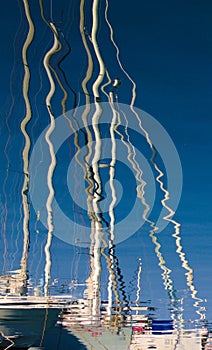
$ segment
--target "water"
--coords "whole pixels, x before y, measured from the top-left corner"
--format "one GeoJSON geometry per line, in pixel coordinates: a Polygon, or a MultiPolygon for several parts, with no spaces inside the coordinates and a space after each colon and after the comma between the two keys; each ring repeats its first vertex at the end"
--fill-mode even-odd
{"type": "MultiPolygon", "coordinates": [[[[105,312],[111,313],[111,304],[122,305],[144,303],[152,308],[151,317],[162,320],[173,319],[176,329],[210,326],[212,314],[211,299],[211,197],[212,191],[210,178],[211,168],[211,104],[209,95],[211,80],[211,24],[212,6],[208,3],[173,2],[169,4],[152,0],[147,3],[133,1],[129,4],[92,1],[58,1],[38,2],[9,0],[1,6],[2,53],[1,58],[1,109],[0,130],[1,134],[0,173],[2,185],[0,195],[1,258],[0,295],[66,295],[75,299],[92,300],[91,314],[96,318],[102,301],[110,303],[105,312]]],[[[52,339],[57,338],[53,346],[67,346],[75,340],[65,329],[55,328],[55,333],[45,337],[44,346],[53,349],[52,339]]]]}
{"type": "Polygon", "coordinates": [[[83,350],[87,348],[81,344],[78,339],[66,331],[58,327],[53,330],[48,332],[45,338],[44,337],[43,347],[47,349],[69,349],[78,350],[76,349],[83,350]]]}

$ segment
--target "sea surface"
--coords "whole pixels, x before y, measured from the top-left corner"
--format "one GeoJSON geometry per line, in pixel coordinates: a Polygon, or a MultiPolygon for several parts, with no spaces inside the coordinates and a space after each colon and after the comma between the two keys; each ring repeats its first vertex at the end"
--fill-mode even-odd
{"type": "Polygon", "coordinates": [[[84,350],[87,348],[82,344],[81,344],[79,340],[74,336],[69,333],[65,330],[60,328],[61,327],[56,327],[53,329],[48,331],[45,337],[44,336],[43,348],[46,349],[50,350],[50,349],[54,350],[58,350],[62,349],[67,350],[84,350]]]}
{"type": "MultiPolygon", "coordinates": [[[[159,319],[172,319],[178,327],[210,326],[212,319],[212,215],[211,155],[212,151],[212,106],[211,102],[212,58],[212,2],[207,0],[140,1],[56,0],[8,0],[1,4],[0,19],[1,46],[0,121],[0,295],[69,295],[75,300],[86,298],[93,300],[95,314],[101,299],[117,306],[129,303],[147,305],[152,308],[152,317],[159,319]]],[[[59,327],[45,336],[43,345],[48,349],[84,349],[71,334],[59,327]]]]}

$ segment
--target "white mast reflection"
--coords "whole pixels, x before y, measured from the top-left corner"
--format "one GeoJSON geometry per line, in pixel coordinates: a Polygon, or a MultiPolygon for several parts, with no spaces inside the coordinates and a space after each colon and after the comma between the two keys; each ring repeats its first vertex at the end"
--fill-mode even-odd
{"type": "MultiPolygon", "coordinates": [[[[86,101],[85,109],[82,115],[83,124],[85,128],[87,137],[87,154],[83,157],[88,170],[84,169],[85,179],[89,186],[86,188],[88,213],[90,213],[91,229],[90,260],[91,268],[91,272],[87,280],[87,288],[84,294],[89,298],[92,296],[93,303],[92,314],[94,317],[99,315],[100,299],[100,286],[99,282],[101,270],[101,264],[100,260],[102,255],[106,258],[109,271],[109,278],[110,280],[108,288],[109,300],[108,313],[111,314],[112,298],[112,284],[116,297],[117,303],[120,303],[117,288],[116,277],[113,270],[114,266],[113,257],[113,240],[115,219],[113,212],[115,193],[115,189],[113,185],[113,173],[114,169],[110,168],[110,184],[113,198],[113,202],[110,206],[110,214],[111,220],[110,231],[110,257],[105,254],[105,250],[108,245],[104,237],[103,226],[101,214],[100,202],[102,194],[102,185],[99,171],[101,156],[101,137],[98,126],[99,120],[102,111],[101,109],[99,91],[100,85],[102,92],[106,94],[109,100],[109,96],[105,93],[104,88],[112,81],[106,71],[99,49],[96,37],[98,26],[98,2],[93,3],[93,23],[91,39],[97,59],[99,63],[99,73],[98,77],[93,84],[93,92],[95,100],[95,105],[96,109],[92,118],[92,127],[94,132],[95,142],[95,146],[94,155],[92,161],[92,181],[90,177],[89,172],[92,150],[92,144],[93,138],[88,126],[87,118],[90,111],[90,96],[88,92],[87,85],[92,76],[93,70],[93,65],[92,56],[89,49],[84,31],[84,1],[81,1],[80,8],[80,29],[82,40],[87,54],[88,64],[86,75],[82,83],[82,88],[85,95],[86,101]],[[102,85],[105,73],[108,78],[108,82],[102,85]],[[101,249],[101,243],[105,245],[101,249]]],[[[112,164],[115,161],[114,136],[113,139],[113,155],[112,164]]],[[[113,122],[111,128],[111,133],[113,133],[114,124],[113,122]]]]}
{"type": "MultiPolygon", "coordinates": [[[[88,141],[87,146],[87,153],[84,157],[85,164],[80,163],[79,156],[81,150],[78,140],[78,133],[74,132],[74,142],[77,148],[76,161],[83,167],[84,178],[89,185],[86,189],[87,197],[87,205],[91,223],[91,248],[90,248],[92,272],[89,278],[93,293],[93,315],[99,315],[99,301],[100,285],[101,263],[102,243],[107,246],[104,236],[101,206],[103,188],[100,171],[100,164],[102,153],[102,141],[100,131],[102,109],[101,104],[101,93],[106,95],[112,110],[112,120],[110,128],[111,150],[111,160],[109,168],[110,187],[112,198],[109,209],[110,225],[110,237],[108,246],[111,253],[108,261],[110,272],[108,289],[109,303],[108,311],[112,304],[112,287],[115,283],[112,270],[114,266],[113,253],[113,245],[115,234],[115,220],[114,209],[117,201],[116,190],[114,183],[116,159],[116,134],[120,136],[122,142],[127,148],[128,154],[127,158],[135,174],[137,182],[137,194],[145,208],[141,215],[150,227],[149,234],[155,247],[155,252],[158,258],[165,288],[168,292],[173,308],[176,306],[177,299],[175,293],[174,283],[171,277],[172,272],[162,254],[157,231],[156,223],[148,219],[148,215],[151,209],[145,198],[145,189],[146,183],[143,179],[143,173],[140,165],[137,160],[137,155],[129,134],[127,117],[119,108],[117,95],[106,93],[106,87],[112,82],[101,55],[97,39],[99,0],[94,0],[92,4],[92,28],[90,41],[99,66],[97,78],[92,83],[92,88],[95,104],[95,111],[92,116],[92,130],[94,139],[88,125],[88,116],[90,112],[90,97],[87,85],[91,80],[93,72],[93,63],[84,28],[84,10],[85,0],[80,1],[80,31],[83,44],[87,54],[88,64],[86,75],[81,84],[86,100],[86,105],[82,118],[88,141]],[[126,126],[123,134],[119,131],[117,126],[123,116],[126,126]],[[117,99],[117,104],[113,104],[114,95],[117,99]],[[94,151],[91,147],[94,140],[95,145],[94,151]],[[88,174],[92,169],[92,177],[88,174]],[[103,81],[107,77],[107,82],[103,81]]],[[[195,308],[200,317],[204,319],[204,314],[201,313],[199,303],[203,301],[197,295],[193,280],[193,271],[189,265],[182,248],[180,233],[180,224],[173,219],[175,212],[167,205],[171,195],[166,188],[163,181],[164,175],[156,161],[156,152],[150,136],[143,126],[142,121],[134,108],[136,97],[136,84],[123,67],[119,55],[119,49],[113,38],[113,29],[108,19],[108,0],[106,0],[105,19],[110,29],[110,39],[116,49],[116,58],[121,70],[132,84],[130,108],[138,122],[138,126],[143,132],[152,152],[151,162],[156,173],[156,181],[163,196],[161,203],[168,213],[163,219],[171,223],[174,230],[173,236],[177,247],[176,251],[185,270],[186,281],[190,289],[195,308]]],[[[54,43],[52,47],[46,54],[43,62],[50,85],[50,90],[46,98],[46,104],[50,119],[50,125],[46,134],[46,141],[48,145],[51,158],[51,163],[49,167],[47,182],[49,194],[46,204],[47,213],[48,233],[47,242],[45,248],[46,257],[45,276],[45,294],[48,294],[51,266],[50,248],[54,229],[52,210],[52,205],[54,194],[52,179],[56,163],[54,148],[50,139],[55,127],[54,116],[51,105],[51,100],[55,92],[54,80],[52,76],[53,71],[64,94],[62,102],[62,111],[66,118],[66,102],[68,98],[68,94],[56,73],[50,66],[50,58],[61,49],[61,43],[59,42],[57,30],[53,23],[45,21],[50,27],[54,34],[54,43]]],[[[26,198],[24,194],[27,189],[27,179],[23,189],[23,203],[26,198]]],[[[178,315],[173,310],[173,317],[183,317],[178,315]]],[[[43,17],[42,1],[40,0],[42,17],[43,17]]],[[[73,123],[69,121],[71,127],[74,131],[73,123]]],[[[22,132],[26,134],[26,130],[24,125],[22,132]]],[[[52,16],[52,1],[51,3],[51,18],[52,16]]]]}
{"type": "MultiPolygon", "coordinates": [[[[117,122],[117,114],[113,105],[113,101],[109,101],[112,109],[113,115],[110,127],[110,134],[112,146],[111,153],[111,161],[109,167],[109,180],[112,198],[111,202],[109,206],[110,227],[109,234],[109,242],[108,246],[110,254],[109,259],[110,257],[110,267],[111,267],[109,276],[108,291],[108,313],[110,316],[112,309],[112,305],[113,301],[112,294],[112,287],[116,282],[116,277],[113,271],[114,263],[114,254],[113,249],[115,237],[115,220],[114,209],[117,201],[116,190],[114,184],[115,171],[116,159],[116,145],[115,134],[114,130],[117,122]]],[[[116,303],[120,305],[120,302],[117,288],[114,288],[116,297],[116,303]]]]}
{"type": "MultiPolygon", "coordinates": [[[[21,261],[21,273],[23,280],[26,284],[28,269],[28,259],[29,241],[30,237],[29,232],[29,206],[28,199],[29,177],[29,154],[31,142],[28,134],[26,128],[31,119],[32,114],[31,109],[30,101],[28,95],[30,79],[30,71],[27,58],[27,52],[29,47],[33,40],[34,34],[34,26],[31,17],[30,12],[29,5],[27,0],[23,0],[25,12],[29,27],[27,37],[23,46],[22,53],[22,57],[24,68],[23,93],[25,103],[26,113],[25,117],[21,123],[21,130],[24,136],[25,140],[25,146],[23,150],[22,156],[23,160],[23,165],[24,181],[22,189],[22,201],[24,214],[23,223],[24,240],[23,245],[23,251],[21,261]]],[[[25,284],[24,288],[27,286],[25,284]]]]}
{"type": "Polygon", "coordinates": [[[101,256],[101,238],[103,234],[102,226],[102,222],[100,214],[101,211],[100,206],[100,202],[102,195],[102,185],[100,176],[98,163],[101,158],[101,137],[98,126],[100,117],[101,117],[102,109],[100,104],[99,87],[102,82],[104,78],[105,72],[105,67],[99,49],[97,41],[98,19],[98,10],[99,2],[98,0],[94,0],[92,7],[92,13],[93,19],[91,35],[91,39],[93,46],[99,65],[99,73],[97,79],[93,82],[92,88],[95,100],[95,111],[92,118],[92,125],[94,133],[95,139],[95,146],[94,155],[92,161],[92,165],[94,185],[94,193],[92,203],[95,219],[94,223],[93,238],[93,257],[94,255],[93,264],[94,270],[92,278],[93,288],[93,302],[92,315],[98,318],[100,315],[100,286],[101,266],[100,262],[101,256]]]}
{"type": "Polygon", "coordinates": [[[52,206],[55,191],[54,190],[52,179],[53,179],[53,175],[56,165],[56,158],[54,150],[54,146],[51,140],[51,136],[54,131],[55,127],[55,118],[52,110],[51,103],[52,98],[55,93],[55,84],[52,75],[50,67],[50,61],[51,57],[59,51],[61,47],[59,42],[56,28],[53,23],[48,23],[45,18],[44,15],[42,0],[40,0],[41,15],[45,23],[50,26],[54,36],[54,40],[53,45],[45,55],[43,60],[43,64],[49,81],[50,87],[49,92],[46,97],[46,105],[49,115],[50,119],[50,123],[45,135],[45,139],[48,145],[51,159],[51,162],[48,169],[47,180],[47,185],[49,190],[49,194],[46,202],[47,216],[47,225],[48,229],[47,238],[46,244],[44,250],[45,250],[46,262],[44,271],[45,275],[44,280],[44,295],[47,296],[49,295],[49,285],[51,277],[51,258],[50,249],[52,242],[53,235],[54,229],[54,224],[52,206]]]}

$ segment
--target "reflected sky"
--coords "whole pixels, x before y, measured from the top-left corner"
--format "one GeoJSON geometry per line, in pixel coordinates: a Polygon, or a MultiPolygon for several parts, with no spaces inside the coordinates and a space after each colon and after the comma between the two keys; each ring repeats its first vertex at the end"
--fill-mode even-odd
{"type": "MultiPolygon", "coordinates": [[[[206,308],[206,317],[210,322],[212,315],[212,295],[210,285],[212,260],[210,252],[211,244],[211,164],[210,160],[212,123],[211,118],[211,26],[212,6],[210,1],[175,1],[169,4],[165,1],[133,1],[129,4],[118,1],[109,4],[106,18],[105,13],[107,2],[101,2],[98,35],[102,55],[111,78],[120,78],[121,84],[116,91],[119,103],[130,104],[151,114],[165,129],[172,139],[179,154],[183,172],[183,191],[174,219],[180,226],[180,235],[184,256],[180,255],[181,247],[177,250],[172,221],[162,232],[153,237],[149,229],[148,221],[130,237],[115,246],[124,282],[125,293],[129,298],[136,299],[137,284],[132,282],[140,263],[138,258],[142,259],[141,287],[140,294],[142,300],[152,300],[153,306],[158,306],[159,315],[169,314],[169,295],[177,291],[178,298],[182,298],[185,319],[196,319],[196,309],[193,305],[197,296],[206,308]],[[105,18],[109,20],[114,32],[112,37],[120,50],[119,54],[111,39],[111,30],[105,18]],[[134,102],[134,93],[132,81],[136,83],[136,97],[134,102]],[[190,287],[188,281],[188,271],[192,272],[190,287]]],[[[1,28],[2,38],[1,63],[1,154],[1,252],[2,274],[18,269],[22,256],[23,224],[26,219],[27,201],[23,208],[28,179],[24,168],[23,153],[26,141],[21,123],[26,116],[26,100],[23,95],[23,80],[30,71],[30,87],[28,95],[31,105],[32,118],[26,128],[33,148],[45,127],[53,133],[54,118],[88,102],[93,102],[96,91],[93,84],[99,73],[105,75],[104,66],[98,66],[98,49],[94,44],[95,35],[92,31],[91,11],[92,2],[85,1],[85,19],[82,36],[80,32],[80,11],[79,2],[56,1],[42,2],[29,1],[31,17],[35,27],[33,42],[28,49],[27,62],[24,62],[22,50],[29,30],[23,1],[7,1],[1,8],[1,28]],[[93,59],[93,75],[87,86],[88,94],[84,91],[82,83],[89,65],[89,56],[85,49],[85,40],[93,59]],[[48,94],[54,83],[56,88],[52,96],[48,94]],[[55,24],[48,26],[49,20],[55,24]],[[51,61],[51,68],[47,65],[51,61]]],[[[30,202],[30,216],[29,225],[30,235],[29,274],[34,284],[45,283],[47,293],[49,282],[61,290],[67,291],[71,279],[82,283],[88,278],[90,271],[89,261],[91,253],[89,245],[82,247],[68,244],[53,235],[51,212],[52,199],[50,194],[47,206],[35,211],[30,202]],[[41,220],[44,210],[47,214],[49,224],[45,228],[41,220]],[[51,252],[52,266],[46,264],[49,247],[51,252]]],[[[65,212],[71,211],[76,223],[88,220],[69,200],[68,190],[63,194],[59,185],[66,186],[66,171],[73,156],[85,142],[85,137],[97,138],[99,130],[86,127],[84,118],[84,128],[74,139],[69,139],[57,153],[58,167],[54,170],[55,162],[53,148],[51,156],[53,177],[46,188],[51,195],[53,185],[59,203],[65,212]]],[[[127,143],[126,152],[132,155],[127,170],[127,178],[138,176],[141,194],[143,187],[140,165],[135,162],[133,156],[133,146],[140,141],[130,129],[126,131],[126,121],[122,115],[125,127],[117,130],[100,130],[101,138],[119,139],[127,143]],[[132,175],[133,165],[136,176],[132,175]]],[[[93,157],[95,165],[99,160],[97,149],[88,147],[86,155],[78,153],[78,167],[72,169],[69,176],[75,178],[75,199],[80,190],[77,168],[84,170],[85,162],[93,157]]],[[[91,187],[100,183],[99,176],[111,185],[115,174],[108,172],[104,162],[100,167],[93,168],[95,181],[90,183],[91,187]]],[[[118,218],[125,215],[125,197],[117,198],[112,194],[108,201],[112,204],[111,213],[115,213],[118,218]],[[120,205],[115,212],[115,202],[120,200],[120,205]]],[[[109,161],[116,165],[117,171],[126,187],[115,187],[119,193],[125,193],[130,182],[123,178],[124,168],[120,162],[115,163],[115,149],[111,148],[113,155],[109,161]]],[[[160,208],[165,192],[160,190],[158,181],[156,194],[157,202],[149,220],[154,223],[160,208]]],[[[151,146],[144,137],[141,142],[142,153],[149,162],[152,156],[151,146]]],[[[102,286],[107,285],[107,259],[102,259],[102,286]]],[[[106,94],[100,93],[104,102],[108,101],[108,95],[111,91],[111,82],[104,87],[106,94]]],[[[161,171],[166,170],[159,154],[155,159],[161,171]]],[[[152,163],[152,170],[155,180],[159,173],[152,163]]],[[[72,131],[77,129],[73,114],[72,125],[72,131]]],[[[112,222],[113,217],[107,214],[106,219],[112,222]]],[[[98,196],[110,191],[104,189],[98,196]]],[[[45,153],[41,147],[41,160],[45,153]]],[[[140,215],[146,211],[142,209],[136,215],[140,215]]],[[[165,189],[168,181],[164,176],[165,189]]],[[[102,294],[107,299],[104,288],[102,294]]],[[[137,192],[135,186],[131,193],[137,192]]],[[[99,85],[104,85],[100,78],[99,85]]],[[[85,177],[85,183],[90,181],[85,177]]]]}

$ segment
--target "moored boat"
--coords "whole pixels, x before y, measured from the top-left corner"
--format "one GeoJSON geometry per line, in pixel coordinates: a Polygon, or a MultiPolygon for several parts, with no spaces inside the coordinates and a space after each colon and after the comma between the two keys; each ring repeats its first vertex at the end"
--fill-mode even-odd
{"type": "Polygon", "coordinates": [[[19,297],[7,295],[0,298],[0,331],[1,339],[0,348],[5,349],[5,346],[10,346],[14,348],[29,348],[30,346],[37,345],[41,346],[43,341],[44,336],[47,331],[56,324],[59,315],[66,305],[66,301],[54,298],[39,296],[41,297],[29,296],[19,296],[19,297]]]}

